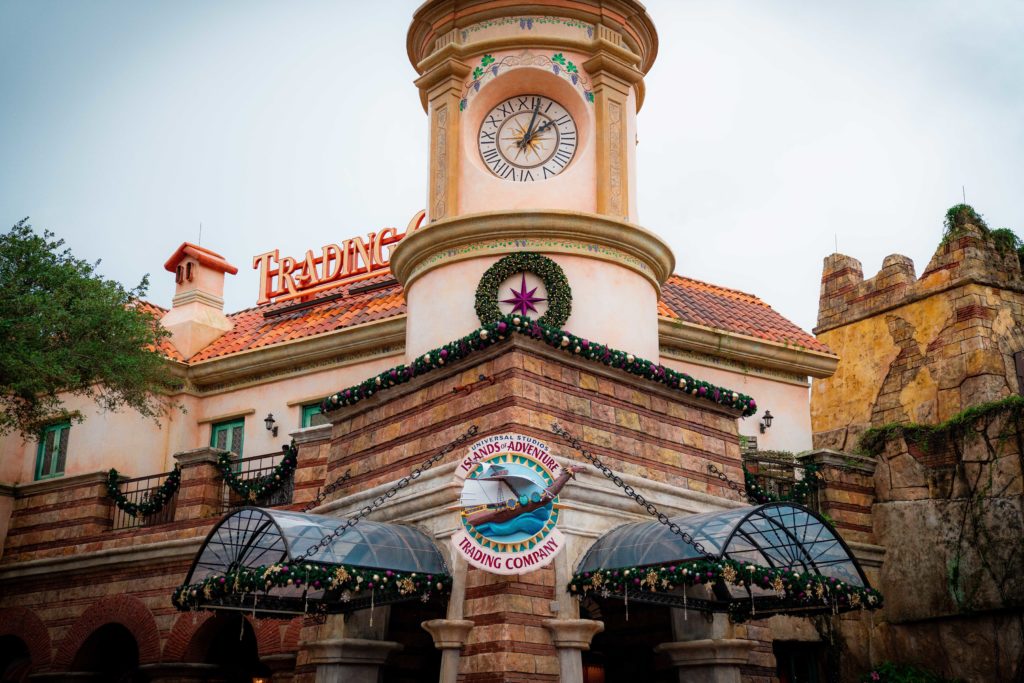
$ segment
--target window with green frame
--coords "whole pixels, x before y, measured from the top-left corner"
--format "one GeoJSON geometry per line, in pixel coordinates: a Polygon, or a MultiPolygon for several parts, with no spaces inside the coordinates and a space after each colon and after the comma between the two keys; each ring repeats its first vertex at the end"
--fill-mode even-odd
{"type": "Polygon", "coordinates": [[[326,424],[326,419],[322,414],[319,402],[302,406],[301,419],[301,427],[307,427],[326,424]]]}
{"type": "Polygon", "coordinates": [[[243,457],[244,427],[244,417],[232,420],[212,424],[211,441],[210,446],[234,452],[239,458],[243,457]]]}
{"type": "Polygon", "coordinates": [[[63,476],[65,468],[70,428],[70,420],[45,426],[42,430],[38,447],[35,479],[39,480],[49,478],[63,476]]]}

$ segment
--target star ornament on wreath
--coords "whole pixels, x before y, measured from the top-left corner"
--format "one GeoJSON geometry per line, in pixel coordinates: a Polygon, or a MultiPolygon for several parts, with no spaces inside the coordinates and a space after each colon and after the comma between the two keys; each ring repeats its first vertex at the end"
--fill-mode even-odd
{"type": "Polygon", "coordinates": [[[540,313],[539,304],[547,303],[547,309],[539,319],[542,324],[557,327],[563,326],[571,312],[572,293],[566,278],[560,266],[551,259],[533,252],[520,252],[505,257],[499,260],[484,273],[477,288],[475,308],[481,323],[488,324],[497,321],[507,314],[531,317],[540,313]],[[511,305],[511,311],[501,309],[500,304],[511,305]],[[514,284],[515,275],[519,277],[518,289],[514,284]],[[501,298],[503,291],[508,291],[508,296],[501,298]],[[502,286],[511,279],[513,284],[502,286]]]}

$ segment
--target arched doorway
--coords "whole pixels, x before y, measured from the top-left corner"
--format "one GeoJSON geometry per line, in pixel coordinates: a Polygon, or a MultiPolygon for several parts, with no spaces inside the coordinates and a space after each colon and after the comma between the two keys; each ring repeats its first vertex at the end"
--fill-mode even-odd
{"type": "Polygon", "coordinates": [[[0,637],[0,680],[4,683],[20,683],[26,679],[31,668],[31,659],[30,652],[26,643],[15,635],[5,635],[0,637]]]}
{"type": "Polygon", "coordinates": [[[226,683],[250,683],[256,677],[270,677],[271,671],[260,662],[256,634],[251,624],[238,612],[218,612],[199,627],[193,636],[187,649],[185,657],[187,662],[208,664],[218,667],[217,680],[226,683]]]}
{"type": "Polygon", "coordinates": [[[389,683],[417,683],[421,681],[437,680],[440,673],[442,651],[436,648],[432,636],[420,625],[426,621],[445,617],[443,609],[438,604],[413,601],[391,605],[387,631],[384,640],[402,643],[403,649],[389,655],[382,670],[383,680],[389,683]]]}
{"type": "Polygon", "coordinates": [[[77,651],[69,668],[73,672],[88,672],[97,674],[96,679],[114,683],[130,683],[141,680],[137,671],[139,663],[139,648],[133,635],[125,626],[115,623],[108,623],[94,630],[85,640],[77,651]]]}

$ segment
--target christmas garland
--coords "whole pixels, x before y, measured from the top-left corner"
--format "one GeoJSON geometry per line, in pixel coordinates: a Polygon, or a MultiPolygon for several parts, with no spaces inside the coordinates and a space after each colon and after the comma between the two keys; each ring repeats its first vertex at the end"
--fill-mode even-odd
{"type": "Polygon", "coordinates": [[[293,473],[297,464],[297,449],[293,444],[284,449],[284,456],[271,472],[259,478],[246,480],[241,477],[241,472],[235,471],[231,452],[222,453],[218,458],[217,466],[222,476],[229,486],[245,500],[249,502],[253,502],[278,490],[293,473]]]}
{"type": "Polygon", "coordinates": [[[629,592],[664,592],[677,588],[704,585],[710,588],[719,580],[732,585],[774,591],[789,604],[797,606],[829,606],[837,609],[858,608],[871,610],[880,608],[883,603],[882,594],[873,589],[857,586],[829,577],[786,569],[774,569],[756,565],[740,563],[730,559],[714,560],[702,559],[688,562],[577,573],[568,586],[570,594],[582,596],[596,590],[602,597],[627,596],[629,592]]]}
{"type": "Polygon", "coordinates": [[[219,600],[229,596],[262,593],[267,594],[272,588],[300,587],[305,591],[327,590],[340,592],[340,601],[347,602],[353,597],[369,594],[379,598],[411,596],[418,593],[425,602],[434,594],[443,595],[451,591],[452,577],[446,574],[421,574],[380,569],[370,569],[345,565],[310,563],[299,565],[285,562],[251,568],[241,567],[223,574],[213,574],[196,584],[185,584],[177,588],[172,595],[172,603],[181,611],[201,608],[204,602],[219,600]]]}
{"type": "Polygon", "coordinates": [[[810,497],[819,487],[821,479],[821,466],[812,464],[804,467],[805,478],[795,482],[788,493],[781,495],[772,494],[757,483],[756,475],[749,472],[744,463],[743,467],[746,495],[760,505],[772,502],[794,502],[806,506],[810,497]]]}
{"type": "Polygon", "coordinates": [[[491,266],[483,275],[476,290],[475,309],[479,319],[484,325],[502,320],[503,316],[498,305],[498,290],[503,281],[518,273],[525,272],[532,273],[541,279],[547,292],[548,310],[537,322],[550,327],[558,328],[565,324],[571,313],[572,294],[569,284],[561,267],[554,261],[542,255],[531,252],[519,252],[504,257],[491,266]]]}
{"type": "Polygon", "coordinates": [[[415,377],[437,369],[449,362],[460,360],[479,350],[508,339],[514,332],[540,341],[565,352],[637,375],[700,399],[740,410],[743,416],[756,414],[757,406],[753,398],[703,381],[635,356],[534,321],[522,316],[505,316],[499,320],[485,325],[466,336],[420,356],[410,365],[402,364],[328,397],[321,403],[321,410],[326,413],[357,403],[382,390],[410,381],[415,377]]]}
{"type": "Polygon", "coordinates": [[[165,481],[150,494],[146,499],[139,503],[132,502],[120,491],[118,471],[113,468],[109,469],[106,485],[108,495],[113,499],[118,508],[133,517],[143,517],[155,514],[161,511],[177,491],[180,485],[181,477],[180,467],[176,464],[165,481]]]}

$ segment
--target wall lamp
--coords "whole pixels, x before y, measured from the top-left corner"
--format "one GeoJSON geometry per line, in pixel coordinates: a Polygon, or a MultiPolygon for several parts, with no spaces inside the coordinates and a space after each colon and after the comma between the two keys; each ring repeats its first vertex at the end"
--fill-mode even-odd
{"type": "Polygon", "coordinates": [[[278,427],[276,426],[276,422],[271,412],[267,416],[264,420],[265,425],[267,430],[272,432],[272,434],[275,438],[278,434],[278,427]]]}
{"type": "Polygon", "coordinates": [[[759,425],[760,433],[764,434],[766,430],[770,428],[774,419],[770,412],[766,410],[759,425]]]}

